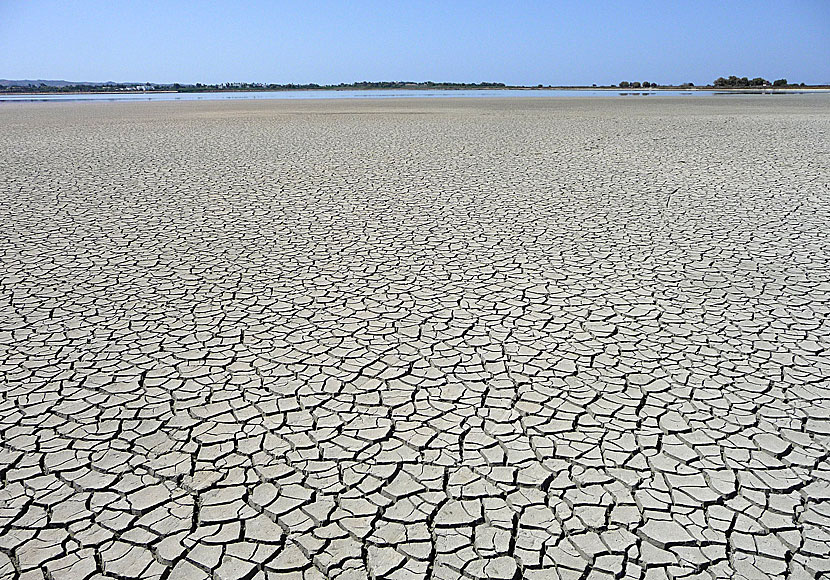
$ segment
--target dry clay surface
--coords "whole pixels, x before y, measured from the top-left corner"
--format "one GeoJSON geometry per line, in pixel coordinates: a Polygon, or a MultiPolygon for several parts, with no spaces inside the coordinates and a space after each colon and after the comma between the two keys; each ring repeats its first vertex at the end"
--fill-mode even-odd
{"type": "Polygon", "coordinates": [[[0,106],[0,578],[71,580],[108,578],[308,580],[337,579],[815,578],[830,575],[830,209],[828,145],[830,98],[811,96],[570,99],[23,104],[0,106]]]}

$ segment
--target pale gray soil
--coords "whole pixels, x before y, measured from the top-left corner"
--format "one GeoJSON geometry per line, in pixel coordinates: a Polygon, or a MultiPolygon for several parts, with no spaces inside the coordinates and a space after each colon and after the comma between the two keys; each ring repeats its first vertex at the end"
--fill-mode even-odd
{"type": "Polygon", "coordinates": [[[830,574],[830,96],[366,101],[13,104],[0,105],[0,578],[79,580],[87,578],[345,579],[810,578],[830,574]]]}

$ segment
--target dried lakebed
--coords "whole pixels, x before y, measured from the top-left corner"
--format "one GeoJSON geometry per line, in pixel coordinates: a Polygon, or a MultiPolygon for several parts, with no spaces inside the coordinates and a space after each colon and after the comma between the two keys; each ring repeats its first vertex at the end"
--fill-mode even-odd
{"type": "Polygon", "coordinates": [[[830,97],[820,96],[588,99],[10,104],[0,107],[0,575],[24,580],[124,578],[193,579],[506,579],[815,578],[830,574],[830,206],[828,144],[830,97]]]}

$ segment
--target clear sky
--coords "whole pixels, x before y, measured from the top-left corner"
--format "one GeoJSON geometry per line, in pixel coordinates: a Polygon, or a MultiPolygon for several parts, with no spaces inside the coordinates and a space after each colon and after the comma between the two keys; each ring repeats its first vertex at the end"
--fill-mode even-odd
{"type": "Polygon", "coordinates": [[[399,1],[393,0],[293,1],[59,0],[0,0],[0,78],[90,81],[335,83],[365,80],[393,80],[479,82],[490,81],[512,84],[610,84],[625,80],[705,84],[722,75],[761,76],[770,80],[785,77],[792,82],[830,83],[830,0],[492,1],[399,1]]]}

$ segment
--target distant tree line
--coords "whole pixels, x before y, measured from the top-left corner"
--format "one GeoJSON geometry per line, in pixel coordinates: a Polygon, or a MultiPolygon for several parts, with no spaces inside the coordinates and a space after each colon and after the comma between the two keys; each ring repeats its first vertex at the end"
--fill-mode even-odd
{"type": "MultiPolygon", "coordinates": [[[[423,82],[403,81],[362,81],[350,83],[328,84],[307,83],[303,84],[293,83],[284,84],[229,82],[213,84],[151,83],[115,83],[75,84],[59,85],[42,83],[16,84],[0,84],[0,92],[9,93],[72,93],[149,92],[167,91],[181,92],[253,91],[330,90],[396,89],[474,89],[529,88],[524,86],[493,82],[465,83],[427,81],[423,82]]],[[[779,79],[772,82],[760,77],[750,79],[746,77],[729,76],[716,79],[711,86],[718,88],[744,88],[805,86],[804,82],[799,85],[789,83],[786,79],[779,79]]],[[[645,89],[663,87],[691,88],[696,86],[690,82],[679,85],[661,85],[657,82],[643,81],[621,81],[618,86],[622,89],[645,89]]],[[[541,84],[534,88],[543,88],[541,84]]]]}
{"type": "MultiPolygon", "coordinates": [[[[750,79],[747,77],[738,77],[733,75],[726,78],[720,77],[713,82],[713,87],[756,87],[771,86],[770,81],[760,77],[750,79]]],[[[786,84],[786,80],[784,80],[784,84],[786,84]]],[[[776,81],[777,84],[780,81],[776,81]]]]}
{"type": "MultiPolygon", "coordinates": [[[[717,88],[740,88],[763,87],[767,87],[771,86],[776,87],[799,86],[795,83],[791,84],[785,79],[778,79],[772,82],[760,77],[750,79],[747,77],[738,77],[733,75],[726,78],[720,77],[713,82],[713,86],[717,88]]],[[[799,85],[804,87],[804,82],[799,85]]]]}
{"type": "Polygon", "coordinates": [[[0,85],[0,91],[12,93],[75,93],[98,92],[145,92],[166,91],[189,92],[230,91],[259,91],[266,90],[281,91],[298,90],[367,89],[472,89],[507,88],[506,83],[488,82],[475,83],[390,81],[360,82],[321,85],[316,83],[298,84],[241,83],[231,82],[215,84],[205,84],[201,83],[189,84],[174,83],[168,84],[146,84],[123,83],[91,84],[79,84],[60,86],[42,84],[35,84],[8,86],[0,85]]]}
{"type": "MultiPolygon", "coordinates": [[[[786,79],[779,79],[772,82],[760,77],[753,78],[743,77],[738,77],[733,75],[727,78],[721,77],[715,80],[711,86],[718,88],[741,88],[774,87],[805,86],[804,82],[799,85],[789,83],[786,79]]],[[[644,82],[634,81],[620,81],[619,88],[627,89],[656,88],[662,86],[655,82],[643,81],[644,82]]],[[[677,86],[684,88],[696,87],[694,83],[688,82],[677,86]]]]}
{"type": "Polygon", "coordinates": [[[632,82],[626,81],[622,81],[618,84],[620,88],[637,88],[635,89],[644,88],[655,88],[659,87],[658,83],[654,82],[645,81],[641,82],[637,81],[632,82]]]}
{"type": "Polygon", "coordinates": [[[44,83],[36,84],[31,83],[27,85],[0,85],[0,91],[7,93],[87,93],[121,91],[127,91],[134,92],[163,90],[160,85],[140,84],[142,85],[114,83],[98,84],[85,84],[49,85],[44,83]]]}
{"type": "Polygon", "coordinates": [[[474,83],[435,82],[431,81],[422,82],[400,81],[361,81],[359,82],[321,85],[316,83],[298,84],[238,83],[204,84],[198,83],[194,85],[174,86],[180,92],[188,92],[237,90],[313,90],[354,89],[358,90],[369,89],[426,89],[433,88],[456,89],[501,88],[506,88],[505,83],[486,82],[474,83]]]}

